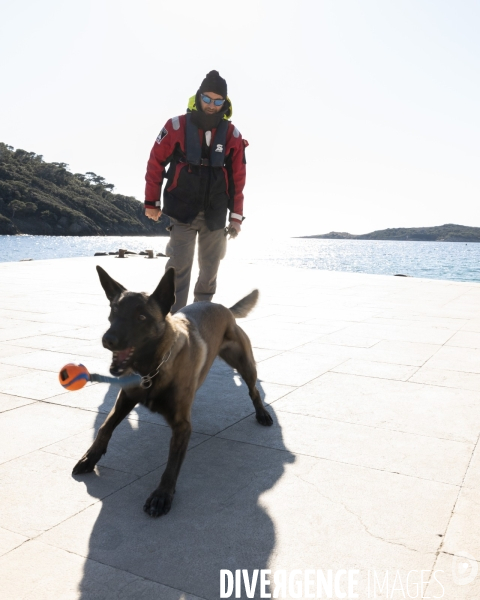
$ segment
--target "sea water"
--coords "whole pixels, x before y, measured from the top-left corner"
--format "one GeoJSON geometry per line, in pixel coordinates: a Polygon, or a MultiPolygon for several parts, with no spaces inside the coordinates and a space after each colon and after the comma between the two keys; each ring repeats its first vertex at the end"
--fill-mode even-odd
{"type": "MultiPolygon", "coordinates": [[[[415,277],[461,281],[480,282],[480,243],[473,243],[372,241],[362,240],[333,240],[294,238],[256,238],[242,233],[238,238],[228,242],[227,260],[243,260],[257,264],[275,264],[303,268],[392,275],[403,274],[415,277]]],[[[21,235],[17,236],[0,236],[0,262],[13,262],[27,259],[40,260],[44,259],[92,256],[96,252],[112,252],[122,248],[137,252],[149,249],[164,253],[169,238],[140,236],[124,237],[101,237],[35,236],[21,235]]]]}

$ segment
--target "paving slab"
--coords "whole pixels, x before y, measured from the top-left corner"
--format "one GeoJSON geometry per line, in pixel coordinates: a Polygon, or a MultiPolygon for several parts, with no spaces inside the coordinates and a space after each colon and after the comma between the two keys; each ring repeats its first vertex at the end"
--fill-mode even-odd
{"type": "Polygon", "coordinates": [[[57,375],[62,366],[68,363],[75,362],[79,362],[86,365],[91,372],[95,372],[104,370],[108,371],[108,367],[110,362],[107,357],[100,359],[89,356],[85,356],[80,353],[76,354],[46,350],[29,352],[24,355],[20,355],[9,358],[4,356],[0,360],[1,363],[7,365],[13,365],[21,367],[28,367],[36,370],[51,371],[57,375]]]}
{"type": "Polygon", "coordinates": [[[3,442],[0,446],[0,464],[11,460],[85,430],[91,429],[95,420],[95,413],[39,402],[35,402],[0,413],[0,438],[3,442]]]}
{"type": "Polygon", "coordinates": [[[84,482],[80,476],[73,478],[71,472],[74,465],[71,459],[45,452],[39,450],[0,465],[0,502],[2,509],[0,516],[0,527],[29,538],[35,537],[108,495],[136,479],[135,475],[103,467],[96,467],[96,471],[89,477],[88,482],[84,482]]]}
{"type": "MultiPolygon", "coordinates": [[[[247,386],[240,376],[221,360],[217,360],[202,386],[198,391],[192,409],[192,426],[195,431],[207,434],[214,435],[248,416],[250,420],[255,421],[253,404],[249,396],[247,386]]],[[[295,386],[267,381],[260,374],[257,383],[257,387],[264,403],[270,404],[294,390],[295,386]]],[[[259,374],[260,368],[267,360],[259,364],[259,374]]]]}
{"type": "MultiPolygon", "coordinates": [[[[273,415],[278,426],[272,430],[257,427],[253,419],[245,419],[220,433],[218,437],[274,448],[288,447],[291,452],[397,473],[419,477],[430,480],[461,485],[475,445],[460,442],[360,425],[307,416],[276,410],[273,415]],[[438,462],[438,455],[448,458],[438,462]]],[[[275,410],[276,402],[271,409],[275,410]]]]}
{"type": "Polygon", "coordinates": [[[254,348],[263,348],[273,350],[289,350],[319,338],[321,334],[314,331],[307,331],[295,329],[274,327],[253,321],[244,323],[243,328],[250,338],[254,348]]]}
{"type": "MultiPolygon", "coordinates": [[[[427,586],[421,588],[424,593],[424,598],[445,598],[445,600],[478,600],[480,597],[480,579],[478,576],[478,566],[476,561],[472,557],[456,556],[444,552],[440,552],[434,567],[435,577],[431,576],[431,583],[427,586]]],[[[420,594],[420,588],[412,586],[410,593],[413,598],[415,593],[420,594]]]]}
{"type": "Polygon", "coordinates": [[[8,553],[15,548],[21,545],[30,538],[21,535],[0,527],[0,556],[8,553]]]}
{"type": "Polygon", "coordinates": [[[18,327],[12,327],[4,329],[0,329],[0,342],[6,342],[31,336],[40,334],[64,331],[68,328],[69,330],[73,329],[65,324],[49,323],[33,323],[29,325],[24,324],[18,327]]]}
{"type": "Polygon", "coordinates": [[[480,319],[478,318],[472,318],[474,319],[465,320],[465,322],[462,328],[463,331],[478,332],[476,333],[480,332],[480,319]]]}
{"type": "Polygon", "coordinates": [[[13,356],[21,354],[26,354],[24,353],[28,352],[32,350],[26,350],[15,345],[10,342],[8,343],[0,343],[0,357],[6,356],[7,357],[13,356]]]}
{"type": "Polygon", "coordinates": [[[15,396],[11,396],[6,394],[0,393],[0,412],[4,412],[10,410],[29,404],[33,404],[34,400],[26,398],[15,396]]]}
{"type": "Polygon", "coordinates": [[[381,341],[382,337],[374,337],[374,335],[363,335],[353,327],[347,327],[334,333],[323,336],[316,341],[320,344],[336,345],[345,346],[350,346],[358,348],[371,348],[381,341]]]}
{"type": "Polygon", "coordinates": [[[414,367],[389,363],[384,363],[377,361],[372,361],[357,359],[350,359],[331,369],[333,372],[350,374],[376,378],[391,379],[402,381],[408,381],[417,372],[418,368],[414,367]]]}
{"type": "Polygon", "coordinates": [[[439,369],[459,371],[480,374],[480,349],[469,348],[449,346],[443,345],[424,365],[434,369],[439,369]]]}
{"type": "Polygon", "coordinates": [[[409,379],[409,381],[419,383],[469,390],[480,392],[480,373],[474,373],[443,369],[432,368],[425,366],[418,369],[409,379]]]}
{"type": "MultiPolygon", "coordinates": [[[[55,382],[50,377],[48,389],[45,385],[45,394],[51,393],[55,390],[58,391],[58,395],[47,397],[49,403],[54,404],[98,412],[104,414],[108,414],[114,405],[119,392],[119,387],[115,385],[108,385],[88,382],[85,387],[80,390],[74,391],[63,390],[59,385],[55,374],[55,382]]],[[[108,370],[102,370],[103,373],[108,374],[108,370]]]]}
{"type": "Polygon", "coordinates": [[[367,322],[350,325],[337,334],[333,334],[329,337],[334,343],[338,339],[358,338],[368,340],[373,338],[379,341],[384,340],[427,343],[441,345],[447,342],[456,335],[451,329],[434,327],[429,327],[421,326],[420,322],[410,325],[404,321],[400,323],[392,318],[389,323],[384,323],[380,324],[371,320],[367,322]]]}
{"type": "MultiPolygon", "coordinates": [[[[171,436],[171,429],[166,425],[161,425],[133,419],[125,419],[116,429],[109,443],[107,453],[99,460],[98,467],[105,467],[139,476],[144,475],[158,468],[167,461],[169,447],[171,436]]],[[[90,447],[105,416],[101,415],[95,428],[67,438],[59,442],[43,447],[42,451],[71,459],[71,469],[90,447]]],[[[189,444],[189,449],[201,443],[209,437],[193,431],[189,444]]]]}
{"type": "Polygon", "coordinates": [[[0,577],[2,581],[2,595],[10,600],[18,599],[27,600],[75,600],[79,598],[84,600],[200,600],[194,596],[114,568],[102,564],[36,541],[30,541],[1,559],[0,557],[0,577]]]}
{"type": "Polygon", "coordinates": [[[297,354],[288,352],[285,352],[261,362],[258,366],[258,375],[261,380],[289,386],[301,386],[325,373],[344,362],[343,358],[314,355],[297,354]]]}
{"type": "Polygon", "coordinates": [[[449,346],[480,349],[480,332],[462,331],[458,331],[447,341],[446,345],[449,346]]]}
{"type": "Polygon", "coordinates": [[[35,400],[46,400],[53,396],[67,393],[67,390],[63,389],[58,383],[58,375],[52,371],[38,370],[31,368],[27,377],[24,375],[9,377],[5,379],[0,379],[0,393],[35,400]]]}
{"type": "Polygon", "coordinates": [[[367,348],[333,344],[321,343],[314,341],[299,346],[289,351],[293,354],[298,354],[312,356],[316,355],[326,357],[333,359],[340,359],[339,364],[346,361],[351,358],[363,358],[367,352],[367,348]]]}
{"type": "Polygon", "coordinates": [[[365,350],[362,355],[363,359],[395,364],[420,367],[440,350],[442,346],[438,345],[422,343],[386,340],[383,340],[374,346],[365,350]]]}
{"type": "Polygon", "coordinates": [[[480,490],[463,486],[460,492],[451,519],[442,549],[443,551],[456,556],[472,555],[474,559],[480,562],[480,527],[477,517],[480,506],[480,490]]]}
{"type": "Polygon", "coordinates": [[[477,442],[477,444],[474,451],[467,471],[465,477],[463,485],[466,487],[473,488],[480,492],[480,447],[477,442]]]}
{"type": "Polygon", "coordinates": [[[18,346],[28,350],[25,352],[32,352],[37,349],[41,350],[61,352],[67,352],[74,348],[84,356],[93,356],[103,358],[107,364],[111,357],[111,353],[102,347],[100,342],[100,337],[95,340],[82,340],[72,337],[62,337],[53,335],[44,335],[34,336],[17,340],[13,340],[9,343],[13,346],[18,346]]]}
{"type": "Polygon", "coordinates": [[[470,322],[465,319],[457,319],[445,317],[432,316],[426,312],[422,314],[415,312],[416,313],[402,312],[400,309],[394,312],[387,312],[378,314],[374,317],[367,320],[367,323],[386,325],[394,325],[419,328],[423,330],[432,328],[449,329],[456,333],[470,322]]]}
{"type": "Polygon", "coordinates": [[[6,317],[0,317],[0,329],[6,329],[20,326],[25,324],[23,320],[18,319],[14,319],[6,317]]]}
{"type": "Polygon", "coordinates": [[[275,402],[275,408],[294,413],[405,432],[465,442],[475,444],[480,430],[480,404],[476,392],[392,380],[329,372],[294,391],[275,402]]]}
{"type": "Polygon", "coordinates": [[[54,335],[58,337],[63,337],[69,340],[73,339],[95,341],[99,344],[101,343],[101,339],[103,335],[108,328],[108,321],[106,324],[88,327],[71,328],[60,331],[55,332],[54,335]]]}
{"type": "MultiPolygon", "coordinates": [[[[31,372],[29,368],[8,364],[4,364],[0,363],[0,380],[7,379],[17,376],[27,376],[31,372]]],[[[16,358],[12,358],[13,361],[16,358]]]]}
{"type": "Polygon", "coordinates": [[[64,310],[39,314],[36,315],[35,321],[41,323],[48,323],[63,324],[71,326],[72,324],[76,327],[84,326],[85,327],[90,327],[97,324],[100,325],[108,318],[109,311],[108,306],[98,306],[96,311],[92,313],[91,308],[82,304],[76,302],[69,305],[68,309],[63,305],[64,310]]]}

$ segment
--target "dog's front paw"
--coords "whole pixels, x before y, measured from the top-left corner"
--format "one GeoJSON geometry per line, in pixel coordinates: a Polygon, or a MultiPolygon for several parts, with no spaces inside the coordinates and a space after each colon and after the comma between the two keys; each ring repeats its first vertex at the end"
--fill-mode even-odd
{"type": "Polygon", "coordinates": [[[167,514],[170,510],[173,500],[173,494],[157,489],[151,494],[144,505],[143,510],[148,514],[153,517],[158,517],[167,514]]]}
{"type": "Polygon", "coordinates": [[[73,469],[72,475],[78,475],[93,472],[94,469],[101,456],[97,456],[93,454],[89,454],[88,451],[78,462],[73,469]]]}
{"type": "Polygon", "coordinates": [[[263,426],[270,426],[273,424],[273,420],[271,416],[268,411],[264,408],[260,411],[259,409],[256,413],[256,418],[258,422],[259,423],[263,426]]]}

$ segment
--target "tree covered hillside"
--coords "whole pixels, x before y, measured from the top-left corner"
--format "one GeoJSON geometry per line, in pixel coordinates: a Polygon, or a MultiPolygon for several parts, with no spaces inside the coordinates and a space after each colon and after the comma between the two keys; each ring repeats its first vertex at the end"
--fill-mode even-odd
{"type": "Polygon", "coordinates": [[[383,230],[379,230],[366,234],[356,235],[344,232],[333,232],[310,236],[301,236],[303,237],[323,239],[341,239],[364,240],[416,241],[430,241],[476,243],[480,242],[480,227],[472,227],[455,224],[446,224],[440,226],[409,228],[391,228],[383,230]]]}
{"type": "Polygon", "coordinates": [[[0,143],[0,234],[75,235],[167,235],[168,218],[164,217],[157,223],[145,218],[143,204],[134,198],[111,192],[114,186],[101,177],[92,172],[84,174],[70,172],[66,163],[46,163],[42,156],[0,143]]]}

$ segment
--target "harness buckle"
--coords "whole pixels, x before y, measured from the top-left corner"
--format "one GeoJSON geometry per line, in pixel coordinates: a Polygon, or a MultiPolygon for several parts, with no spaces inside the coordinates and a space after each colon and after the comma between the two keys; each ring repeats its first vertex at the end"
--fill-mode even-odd
{"type": "Polygon", "coordinates": [[[203,166],[210,166],[210,161],[209,159],[201,158],[200,161],[200,165],[203,166]]]}

